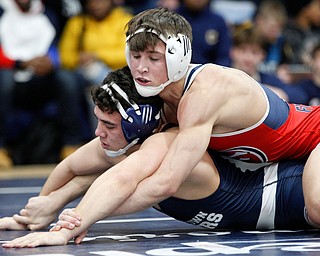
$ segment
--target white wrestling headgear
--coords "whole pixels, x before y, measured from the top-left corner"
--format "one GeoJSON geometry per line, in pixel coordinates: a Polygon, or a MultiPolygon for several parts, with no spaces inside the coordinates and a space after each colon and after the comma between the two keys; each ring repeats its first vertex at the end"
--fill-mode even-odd
{"type": "Polygon", "coordinates": [[[186,73],[189,65],[191,61],[192,52],[190,39],[186,35],[180,34],[176,36],[169,35],[166,39],[162,34],[157,33],[154,29],[149,29],[141,28],[131,35],[126,38],[126,58],[128,66],[130,67],[130,51],[128,43],[131,37],[139,33],[143,32],[152,33],[158,36],[166,45],[165,56],[168,75],[168,81],[156,87],[152,86],[142,86],[135,82],[136,89],[141,96],[147,97],[154,96],[158,94],[168,85],[173,82],[180,80],[186,73]]]}
{"type": "Polygon", "coordinates": [[[115,83],[109,84],[104,84],[101,88],[108,92],[111,98],[116,104],[119,112],[122,117],[121,124],[122,130],[125,138],[128,143],[129,144],[125,147],[116,151],[110,150],[105,150],[106,154],[111,157],[114,157],[122,155],[130,148],[134,145],[144,140],[148,137],[153,134],[155,130],[158,126],[160,121],[160,109],[151,105],[147,104],[139,105],[134,102],[128,98],[127,94],[115,83]],[[113,93],[110,87],[111,87],[125,100],[132,106],[125,110],[119,101],[115,98],[113,93]]]}

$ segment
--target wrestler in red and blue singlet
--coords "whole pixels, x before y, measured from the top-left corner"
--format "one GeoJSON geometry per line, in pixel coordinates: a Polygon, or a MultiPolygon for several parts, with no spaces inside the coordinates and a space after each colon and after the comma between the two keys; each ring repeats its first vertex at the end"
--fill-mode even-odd
{"type": "MultiPolygon", "coordinates": [[[[307,156],[316,146],[320,141],[320,106],[307,106],[299,104],[290,104],[286,102],[265,86],[257,83],[257,86],[260,86],[264,93],[268,106],[265,114],[260,121],[251,127],[233,132],[220,134],[212,134],[210,139],[209,148],[217,151],[221,154],[227,157],[236,163],[256,163],[260,164],[277,161],[284,159],[300,159],[307,156]]],[[[188,90],[196,76],[205,65],[199,65],[192,68],[188,71],[185,84],[184,92],[188,90]]],[[[244,164],[243,169],[251,169],[249,164],[244,164]]]]}

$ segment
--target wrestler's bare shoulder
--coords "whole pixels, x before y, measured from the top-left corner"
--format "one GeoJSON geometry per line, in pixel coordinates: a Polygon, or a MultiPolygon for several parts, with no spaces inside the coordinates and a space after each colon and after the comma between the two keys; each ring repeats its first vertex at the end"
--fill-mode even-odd
{"type": "MultiPolygon", "coordinates": [[[[238,90],[243,92],[247,88],[252,88],[252,84],[258,90],[260,90],[255,80],[244,72],[240,70],[232,68],[222,66],[214,64],[206,64],[205,66],[199,73],[195,78],[193,84],[197,84],[197,88],[209,88],[213,90],[218,90],[222,89],[224,90],[230,88],[232,92],[238,93],[238,90]]],[[[193,85],[190,89],[194,89],[193,85]]]]}
{"type": "Polygon", "coordinates": [[[188,92],[183,100],[188,103],[183,105],[192,105],[192,110],[196,109],[198,113],[207,113],[207,116],[214,117],[215,123],[213,133],[217,133],[228,132],[247,127],[252,125],[259,121],[265,113],[267,106],[265,95],[259,83],[245,73],[236,69],[223,67],[218,65],[208,64],[198,74],[195,78],[188,92]],[[252,109],[249,116],[248,113],[248,109],[252,109]],[[254,110],[251,106],[255,106],[254,110]],[[196,102],[192,104],[189,102],[196,102]]]}

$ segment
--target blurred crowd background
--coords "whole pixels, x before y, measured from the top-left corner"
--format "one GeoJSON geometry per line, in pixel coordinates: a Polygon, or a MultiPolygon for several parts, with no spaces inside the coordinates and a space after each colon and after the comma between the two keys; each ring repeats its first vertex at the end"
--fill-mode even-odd
{"type": "Polygon", "coordinates": [[[241,69],[260,82],[268,86],[286,101],[298,104],[320,105],[320,0],[145,0],[0,0],[0,170],[15,165],[57,163],[94,137],[96,123],[90,93],[91,86],[99,86],[108,72],[125,66],[125,24],[136,14],[144,10],[160,6],[168,8],[184,16],[190,23],[193,29],[193,63],[211,63],[241,69]]]}

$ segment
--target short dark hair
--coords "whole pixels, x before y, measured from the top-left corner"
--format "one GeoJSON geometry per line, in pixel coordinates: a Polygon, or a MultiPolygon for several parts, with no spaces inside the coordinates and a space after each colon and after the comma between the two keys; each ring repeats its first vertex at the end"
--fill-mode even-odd
{"type": "MultiPolygon", "coordinates": [[[[182,34],[188,37],[192,42],[192,29],[190,23],[182,16],[177,13],[162,7],[157,7],[159,8],[149,9],[138,14],[133,17],[127,24],[127,30],[126,35],[127,37],[132,35],[138,30],[143,28],[147,30],[152,29],[158,34],[162,34],[164,37],[168,37],[170,35],[177,36],[178,34],[182,34]]],[[[159,37],[153,33],[142,32],[138,34],[130,39],[129,44],[130,50],[137,51],[144,51],[148,47],[154,47],[158,41],[159,37]]]]}
{"type": "MultiPolygon", "coordinates": [[[[127,94],[128,98],[136,103],[136,104],[141,105],[147,104],[158,107],[160,110],[163,103],[162,99],[158,96],[148,97],[143,97],[139,95],[135,87],[134,83],[129,67],[125,66],[123,68],[110,72],[103,81],[101,85],[115,83],[127,94]]],[[[118,111],[116,103],[111,99],[111,97],[107,91],[101,87],[93,87],[91,93],[92,99],[95,105],[99,107],[103,112],[107,111],[112,114],[114,111],[118,111]]],[[[110,86],[114,97],[118,100],[125,110],[132,106],[110,86]]]]}
{"type": "Polygon", "coordinates": [[[254,28],[253,24],[249,23],[247,25],[243,24],[237,27],[234,27],[232,34],[232,39],[233,45],[234,47],[238,47],[245,44],[246,45],[255,45],[259,46],[263,49],[265,49],[266,45],[265,41],[262,38],[256,31],[254,28]]]}

